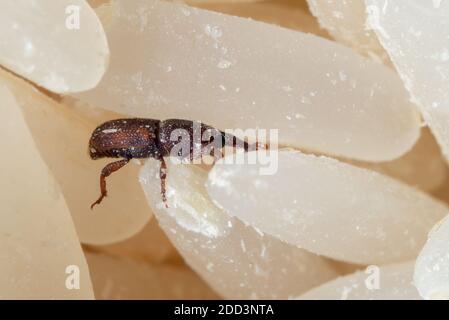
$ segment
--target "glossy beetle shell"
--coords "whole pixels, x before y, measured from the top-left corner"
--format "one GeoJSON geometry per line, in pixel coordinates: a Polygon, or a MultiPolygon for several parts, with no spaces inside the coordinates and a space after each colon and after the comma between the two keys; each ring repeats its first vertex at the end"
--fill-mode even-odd
{"type": "Polygon", "coordinates": [[[89,152],[92,159],[97,159],[106,157],[131,159],[134,158],[150,158],[148,157],[160,158],[159,131],[160,121],[151,119],[117,119],[105,123],[96,128],[93,133],[89,143],[89,152]]]}

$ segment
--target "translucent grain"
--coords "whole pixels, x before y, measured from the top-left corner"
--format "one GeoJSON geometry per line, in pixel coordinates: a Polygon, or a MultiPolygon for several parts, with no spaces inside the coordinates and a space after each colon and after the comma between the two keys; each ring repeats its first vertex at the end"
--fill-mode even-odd
{"type": "MultiPolygon", "coordinates": [[[[207,173],[193,166],[168,165],[168,201],[170,208],[168,209],[161,203],[160,182],[158,178],[159,166],[156,161],[149,160],[141,172],[140,179],[149,201],[162,228],[189,265],[219,293],[224,297],[230,299],[284,299],[305,291],[336,276],[334,268],[324,259],[296,247],[284,243],[270,236],[243,224],[238,220],[229,216],[213,205],[206,192],[204,185],[207,178],[207,173]],[[209,222],[220,232],[215,235],[196,228],[198,219],[209,222]]],[[[201,224],[207,229],[208,224],[201,224]]]]}
{"type": "Polygon", "coordinates": [[[253,21],[160,1],[120,0],[115,2],[115,15],[108,24],[106,31],[113,55],[108,71],[98,88],[77,96],[90,103],[129,115],[161,119],[174,118],[199,119],[217,128],[251,128],[280,129],[279,142],[284,145],[306,148],[332,154],[370,161],[384,161],[399,157],[411,148],[419,136],[420,119],[396,74],[383,66],[365,59],[348,48],[314,36],[253,21]],[[227,68],[219,67],[225,59],[227,68]],[[340,80],[343,72],[347,81],[340,80]],[[131,47],[133,58],[129,59],[131,47]]]}
{"type": "Polygon", "coordinates": [[[260,169],[267,166],[259,164],[216,164],[209,174],[207,189],[211,199],[228,213],[263,231],[291,244],[296,245],[318,254],[353,263],[364,264],[381,264],[399,262],[412,259],[417,256],[431,227],[449,212],[446,206],[426,194],[390,178],[371,171],[354,167],[326,157],[317,157],[289,151],[279,151],[278,169],[274,175],[260,175],[260,169]]]}
{"type": "Polygon", "coordinates": [[[322,27],[329,31],[336,40],[349,46],[360,53],[382,60],[388,60],[388,55],[379,42],[374,31],[366,27],[366,11],[364,0],[308,0],[309,7],[311,11],[318,19],[322,27]]]}
{"type": "Polygon", "coordinates": [[[333,280],[310,291],[299,297],[302,300],[420,300],[421,298],[413,284],[413,277],[414,261],[393,265],[379,267],[371,266],[363,270],[350,275],[333,280]]]}
{"type": "Polygon", "coordinates": [[[406,87],[416,104],[420,106],[423,117],[435,135],[447,159],[449,159],[449,132],[447,124],[449,120],[449,64],[449,48],[447,41],[449,34],[449,2],[442,2],[413,0],[403,1],[365,0],[369,14],[369,24],[376,32],[381,42],[393,61],[406,87]]]}
{"type": "Polygon", "coordinates": [[[109,57],[109,49],[103,28],[93,9],[83,0],[41,0],[37,1],[27,0],[7,0],[2,2],[0,14],[0,64],[20,75],[51,91],[58,93],[80,92],[91,89],[97,85],[106,71],[109,57]]]}
{"type": "Polygon", "coordinates": [[[0,202],[2,206],[0,213],[0,269],[2,273],[0,280],[0,299],[93,299],[93,294],[88,270],[70,214],[59,187],[39,154],[30,131],[15,99],[9,88],[0,82],[0,118],[3,119],[0,128],[0,134],[3,138],[2,149],[7,151],[9,156],[3,155],[0,159],[2,174],[0,181],[0,202]]]}
{"type": "Polygon", "coordinates": [[[177,252],[161,228],[160,228],[156,219],[152,219],[139,233],[130,238],[120,242],[102,246],[96,246],[95,249],[112,255],[132,259],[136,261],[148,263],[182,263],[182,259],[177,252]]]}
{"type": "Polygon", "coordinates": [[[428,241],[421,252],[416,262],[414,277],[415,284],[423,298],[428,299],[442,299],[449,300],[449,219],[446,218],[435,226],[434,229],[430,232],[428,241]]]}
{"type": "Polygon", "coordinates": [[[124,259],[115,258],[104,254],[88,253],[86,255],[92,277],[92,283],[94,287],[96,299],[103,300],[132,300],[136,299],[140,300],[147,299],[180,299],[184,300],[197,299],[220,299],[197,275],[185,266],[176,266],[152,264],[144,264],[138,263],[124,259]]]}
{"type": "Polygon", "coordinates": [[[99,196],[99,177],[102,167],[112,159],[95,161],[91,160],[88,154],[88,142],[93,129],[102,122],[119,116],[113,113],[106,112],[96,109],[91,110],[84,108],[79,109],[62,104],[42,94],[26,82],[0,70],[0,83],[6,83],[12,90],[24,115],[28,125],[42,157],[52,171],[61,188],[73,218],[81,242],[89,244],[107,244],[123,240],[132,236],[140,231],[151,218],[152,213],[148,206],[144,195],[137,180],[137,174],[139,167],[132,164],[117,173],[108,181],[109,195],[103,202],[92,211],[89,206],[99,196]]]}

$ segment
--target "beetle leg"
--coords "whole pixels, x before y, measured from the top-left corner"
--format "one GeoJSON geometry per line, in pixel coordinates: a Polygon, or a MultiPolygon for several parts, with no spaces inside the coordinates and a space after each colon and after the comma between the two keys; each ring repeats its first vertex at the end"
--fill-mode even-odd
{"type": "Polygon", "coordinates": [[[165,161],[163,157],[161,157],[160,162],[160,175],[161,187],[161,191],[162,199],[167,209],[168,208],[169,208],[166,195],[166,173],[167,167],[165,161]]]}
{"type": "Polygon", "coordinates": [[[117,161],[109,164],[105,166],[102,170],[100,177],[100,184],[101,194],[97,201],[96,201],[91,205],[91,209],[93,209],[95,205],[99,204],[102,202],[103,198],[107,196],[106,182],[106,178],[114,172],[120,169],[124,166],[129,162],[129,159],[125,159],[123,160],[117,161]]]}

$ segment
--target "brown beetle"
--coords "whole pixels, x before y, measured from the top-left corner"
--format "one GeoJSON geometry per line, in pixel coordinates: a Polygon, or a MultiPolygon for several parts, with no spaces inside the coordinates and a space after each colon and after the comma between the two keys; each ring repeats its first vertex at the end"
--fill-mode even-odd
{"type": "Polygon", "coordinates": [[[192,160],[206,154],[211,154],[218,148],[224,148],[224,146],[242,146],[245,151],[249,151],[252,145],[256,151],[259,144],[250,145],[234,136],[199,122],[179,119],[159,120],[134,118],[136,119],[120,119],[109,121],[96,128],[92,134],[89,144],[89,151],[91,159],[110,158],[121,158],[123,159],[106,165],[101,171],[100,180],[101,195],[91,206],[91,208],[100,203],[107,196],[106,181],[107,177],[127,164],[132,158],[153,158],[161,161],[160,169],[161,191],[163,201],[168,208],[165,190],[166,170],[166,164],[163,157],[169,157],[184,137],[191,141],[188,148],[176,150],[176,156],[183,160],[187,159],[192,160]],[[197,134],[202,138],[206,132],[210,139],[196,144],[193,138],[197,134]],[[174,135],[178,139],[173,139],[174,135]],[[212,141],[214,146],[211,148],[212,141]]]}

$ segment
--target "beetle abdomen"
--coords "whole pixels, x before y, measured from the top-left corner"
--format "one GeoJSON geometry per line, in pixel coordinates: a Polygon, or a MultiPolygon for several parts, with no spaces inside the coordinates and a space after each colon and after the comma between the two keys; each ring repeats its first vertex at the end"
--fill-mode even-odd
{"type": "Polygon", "coordinates": [[[151,119],[117,119],[105,123],[96,128],[92,135],[89,144],[89,152],[92,159],[97,159],[105,157],[122,158],[139,158],[158,157],[160,153],[158,141],[159,137],[159,127],[160,121],[151,119]]]}

